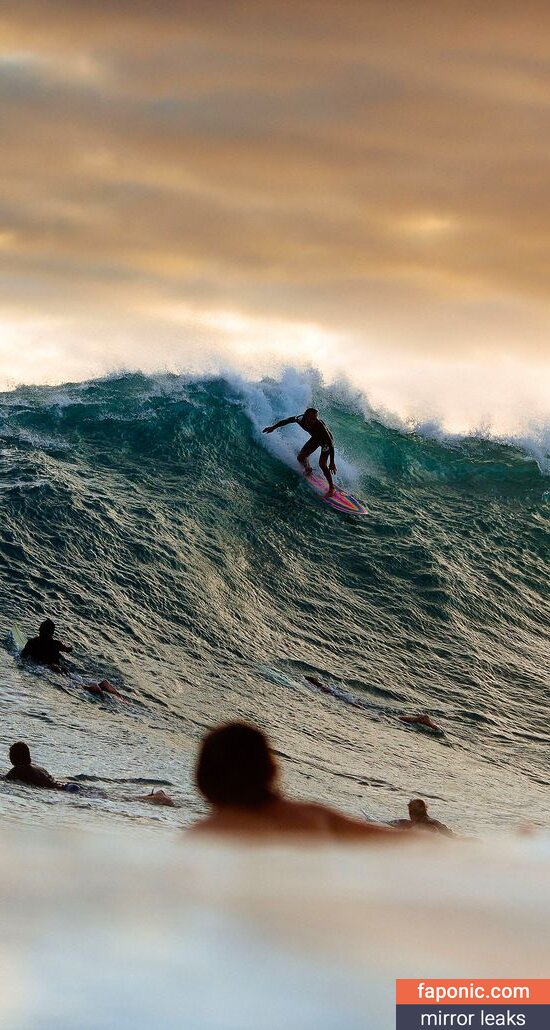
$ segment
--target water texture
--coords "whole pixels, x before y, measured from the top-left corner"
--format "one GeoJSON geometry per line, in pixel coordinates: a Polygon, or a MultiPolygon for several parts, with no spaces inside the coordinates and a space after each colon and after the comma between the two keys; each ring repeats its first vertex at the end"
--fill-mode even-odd
{"type": "Polygon", "coordinates": [[[249,718],[267,728],[281,757],[289,790],[387,820],[402,815],[409,796],[424,796],[436,816],[466,832],[528,820],[546,826],[548,808],[549,614],[549,486],[544,450],[476,437],[460,438],[400,426],[371,412],[364,398],[344,386],[324,387],[316,374],[290,371],[278,379],[254,383],[230,374],[216,378],[129,374],[69,386],[20,388],[0,396],[0,489],[2,497],[0,615],[5,647],[0,659],[0,689],[4,704],[0,746],[26,738],[37,761],[58,776],[80,777],[80,795],[46,797],[9,784],[0,785],[0,807],[12,819],[45,821],[136,820],[149,826],[186,824],[202,809],[191,779],[197,744],[205,730],[223,718],[249,718]],[[335,433],[340,482],[368,504],[369,516],[358,519],[330,510],[297,475],[295,453],[306,438],[297,426],[263,437],[263,425],[302,410],[314,402],[335,433]],[[70,679],[19,667],[9,633],[15,624],[30,636],[45,615],[55,618],[60,636],[75,647],[73,667],[83,677],[109,676],[128,696],[129,705],[94,700],[70,679]],[[182,809],[158,810],[127,800],[158,783],[175,796],[182,809]],[[440,738],[399,723],[398,715],[428,712],[446,733],[440,738]],[[304,679],[319,678],[327,692],[304,679]]]}

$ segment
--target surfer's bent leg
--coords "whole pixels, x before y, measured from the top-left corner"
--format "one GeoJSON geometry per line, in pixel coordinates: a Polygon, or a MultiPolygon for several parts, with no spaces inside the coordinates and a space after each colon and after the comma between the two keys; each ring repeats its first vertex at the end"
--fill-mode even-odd
{"type": "Polygon", "coordinates": [[[313,471],[312,467],[309,461],[309,456],[316,450],[319,445],[312,440],[309,440],[300,451],[297,457],[298,462],[303,466],[305,475],[311,475],[313,471]]]}
{"type": "Polygon", "coordinates": [[[324,447],[323,446],[320,458],[319,465],[329,485],[329,497],[334,493],[334,482],[329,467],[329,449],[324,447]]]}

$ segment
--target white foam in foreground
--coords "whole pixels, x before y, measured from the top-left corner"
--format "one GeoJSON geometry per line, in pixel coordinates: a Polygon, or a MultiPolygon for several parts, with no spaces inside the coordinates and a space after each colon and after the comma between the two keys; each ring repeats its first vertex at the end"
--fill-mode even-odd
{"type": "Polygon", "coordinates": [[[432,840],[397,849],[300,850],[211,847],[188,840],[155,840],[141,833],[109,834],[10,827],[3,830],[0,852],[0,899],[3,915],[0,948],[0,1026],[5,1030],[72,1030],[170,1028],[252,1030],[384,1030],[394,1026],[394,982],[396,977],[547,977],[550,953],[550,845],[542,840],[449,843],[432,840]]]}

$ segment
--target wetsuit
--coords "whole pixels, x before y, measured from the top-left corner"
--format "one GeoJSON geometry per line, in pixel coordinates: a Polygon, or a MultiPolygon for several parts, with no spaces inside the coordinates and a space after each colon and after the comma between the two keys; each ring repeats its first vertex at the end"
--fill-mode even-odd
{"type": "Polygon", "coordinates": [[[301,415],[290,417],[264,429],[263,433],[271,433],[275,430],[291,424],[297,424],[310,435],[310,440],[306,443],[297,456],[299,462],[304,468],[306,475],[311,475],[312,471],[308,458],[315,451],[320,447],[321,451],[319,465],[328,483],[329,487],[328,497],[333,496],[335,489],[332,474],[336,473],[336,468],[334,460],[334,440],[332,434],[324,422],[317,417],[311,417],[317,409],[308,409],[301,415]]]}
{"type": "Polygon", "coordinates": [[[71,648],[58,641],[53,638],[47,638],[38,636],[28,640],[21,654],[21,659],[30,659],[38,664],[49,666],[56,666],[60,664],[60,657],[62,652],[70,652],[71,648]]]}
{"type": "Polygon", "coordinates": [[[22,783],[28,785],[42,788],[58,790],[65,790],[64,786],[56,781],[45,769],[29,764],[26,764],[12,767],[6,775],[4,779],[22,783]]]}
{"type": "Polygon", "coordinates": [[[316,418],[311,428],[307,427],[303,424],[303,414],[290,419],[285,422],[298,424],[303,429],[310,434],[310,440],[302,449],[300,454],[304,457],[309,456],[320,447],[321,449],[321,458],[332,458],[334,453],[334,439],[330,431],[322,419],[316,418]]]}

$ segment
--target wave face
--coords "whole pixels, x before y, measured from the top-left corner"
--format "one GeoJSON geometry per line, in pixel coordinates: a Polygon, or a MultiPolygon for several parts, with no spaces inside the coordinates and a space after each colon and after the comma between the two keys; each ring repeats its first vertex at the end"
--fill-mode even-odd
{"type": "MultiPolygon", "coordinates": [[[[268,728],[284,761],[286,783],[294,792],[388,819],[403,815],[407,798],[418,794],[431,800],[434,814],[460,828],[507,824],[524,817],[543,822],[547,802],[548,680],[548,482],[535,459],[519,447],[477,438],[445,440],[393,428],[370,412],[363,398],[342,387],[324,388],[316,375],[288,371],[278,380],[128,375],[59,388],[21,388],[0,397],[0,480],[3,502],[0,542],[3,570],[0,604],[5,633],[17,623],[30,635],[46,614],[57,620],[59,635],[74,644],[76,672],[85,676],[108,675],[129,694],[128,707],[97,703],[59,677],[21,670],[6,651],[0,674],[6,713],[2,734],[4,745],[21,736],[34,746],[36,759],[57,774],[107,781],[109,802],[96,801],[92,786],[83,808],[127,817],[125,799],[135,783],[169,783],[190,817],[200,807],[190,783],[194,753],[203,729],[227,717],[248,717],[268,728]],[[297,426],[263,437],[260,427],[313,404],[319,407],[335,433],[341,480],[369,505],[369,516],[358,520],[332,511],[298,478],[294,455],[305,438],[297,426]],[[398,715],[428,712],[445,730],[445,738],[432,737],[399,723],[398,715]],[[329,690],[322,692],[304,677],[318,678],[329,690]]],[[[0,803],[13,813],[13,798],[4,787],[0,803]]],[[[134,818],[152,820],[136,808],[134,818]]]]}

